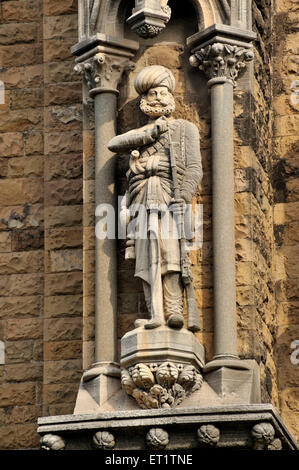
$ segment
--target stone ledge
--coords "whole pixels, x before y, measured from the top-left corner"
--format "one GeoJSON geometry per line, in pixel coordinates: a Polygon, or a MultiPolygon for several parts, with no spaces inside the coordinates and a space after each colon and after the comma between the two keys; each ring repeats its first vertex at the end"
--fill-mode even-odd
{"type": "Polygon", "coordinates": [[[165,449],[191,449],[203,445],[198,440],[198,432],[204,426],[211,425],[213,429],[219,429],[220,438],[214,447],[221,448],[233,448],[250,449],[254,444],[252,436],[252,430],[255,425],[263,423],[272,426],[275,434],[275,441],[280,441],[282,450],[296,450],[297,446],[293,438],[286,428],[276,410],[269,403],[260,405],[247,405],[198,408],[188,409],[180,408],[169,410],[140,410],[98,413],[94,414],[56,416],[39,418],[38,423],[38,433],[42,436],[49,434],[57,434],[66,441],[66,450],[77,449],[92,449],[92,437],[96,432],[105,431],[112,433],[115,439],[115,450],[141,450],[146,448],[146,434],[152,429],[158,429],[163,428],[168,434],[170,440],[165,449]]]}

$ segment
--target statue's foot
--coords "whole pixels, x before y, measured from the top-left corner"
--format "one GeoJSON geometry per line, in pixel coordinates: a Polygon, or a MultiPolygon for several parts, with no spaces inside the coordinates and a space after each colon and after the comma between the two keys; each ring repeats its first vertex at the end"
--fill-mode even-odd
{"type": "Polygon", "coordinates": [[[154,329],[159,327],[163,324],[161,323],[163,322],[153,319],[148,321],[144,324],[144,328],[147,329],[154,329]]]}
{"type": "Polygon", "coordinates": [[[167,321],[167,325],[172,328],[179,329],[183,328],[184,322],[183,316],[182,316],[178,314],[172,314],[168,319],[167,321]]]}

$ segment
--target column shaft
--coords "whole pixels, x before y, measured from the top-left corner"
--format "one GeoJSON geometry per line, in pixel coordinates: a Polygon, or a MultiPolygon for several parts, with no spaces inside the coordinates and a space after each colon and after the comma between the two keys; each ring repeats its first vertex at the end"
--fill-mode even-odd
{"type": "Polygon", "coordinates": [[[211,84],[212,145],[213,173],[213,241],[214,285],[214,358],[237,357],[236,306],[235,271],[234,202],[234,186],[233,133],[234,129],[233,122],[233,86],[231,81],[224,81],[211,84]]]}
{"type": "MultiPolygon", "coordinates": [[[[96,237],[95,261],[95,362],[117,362],[117,243],[116,238],[100,240],[96,237]]],[[[104,92],[96,95],[94,99],[95,119],[95,198],[96,208],[100,204],[109,204],[114,208],[116,216],[117,202],[115,179],[115,158],[107,147],[108,142],[115,136],[115,126],[117,97],[115,93],[109,92],[104,92]]]]}

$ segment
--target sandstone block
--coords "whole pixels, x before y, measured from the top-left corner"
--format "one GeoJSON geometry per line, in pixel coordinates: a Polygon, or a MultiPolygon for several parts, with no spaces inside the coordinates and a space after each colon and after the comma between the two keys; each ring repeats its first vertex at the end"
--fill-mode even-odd
{"type": "Polygon", "coordinates": [[[5,230],[10,229],[43,226],[43,209],[42,205],[36,204],[34,205],[26,204],[23,206],[16,206],[0,207],[0,228],[5,230]]]}
{"type": "Polygon", "coordinates": [[[45,183],[45,205],[50,206],[72,204],[76,205],[82,202],[82,179],[77,179],[69,180],[61,178],[47,183],[45,183]]]}
{"type": "Polygon", "coordinates": [[[82,285],[83,277],[82,272],[72,272],[70,273],[63,273],[47,274],[45,277],[45,295],[50,296],[64,294],[82,294],[82,285]]]}
{"type": "Polygon", "coordinates": [[[66,87],[68,91],[67,93],[75,87],[75,97],[78,92],[77,85],[80,83],[82,90],[82,84],[79,79],[78,75],[74,70],[74,65],[73,61],[61,61],[59,62],[51,62],[44,64],[44,76],[45,84],[60,84],[57,89],[56,86],[58,85],[48,86],[45,89],[45,97],[46,103],[51,104],[61,104],[63,103],[52,102],[53,96],[51,91],[54,87],[54,100],[62,99],[62,90],[66,87]],[[69,82],[78,82],[78,84],[73,83],[71,87],[69,82]],[[61,81],[62,82],[68,82],[68,84],[62,85],[61,81]]]}
{"type": "Polygon", "coordinates": [[[6,252],[10,252],[11,250],[11,233],[9,232],[0,232],[0,251],[1,253],[6,252]]]}
{"type": "Polygon", "coordinates": [[[39,0],[20,0],[16,1],[2,2],[2,8],[3,20],[6,22],[20,22],[22,23],[27,21],[29,22],[41,20],[42,12],[40,8],[40,4],[39,0]]]}
{"type": "Polygon", "coordinates": [[[66,250],[58,250],[52,251],[50,255],[51,263],[51,271],[56,272],[77,271],[82,269],[82,249],[68,249],[66,250]]]}
{"type": "MultiPolygon", "coordinates": [[[[299,325],[293,325],[289,326],[283,326],[278,328],[277,335],[277,347],[276,345],[277,363],[280,364],[278,380],[279,387],[281,390],[288,387],[288,388],[297,387],[298,383],[297,378],[297,370],[298,366],[294,362],[294,350],[291,346],[294,341],[299,339],[299,325]]],[[[298,353],[296,357],[298,358],[298,353]]]]}
{"type": "Polygon", "coordinates": [[[81,358],[82,352],[82,340],[75,340],[73,341],[58,341],[48,342],[44,343],[44,361],[59,361],[73,359],[81,358]]]}
{"type": "Polygon", "coordinates": [[[45,341],[55,341],[76,340],[80,340],[82,336],[82,318],[68,318],[64,318],[51,318],[45,320],[45,333],[44,337],[45,341]]]}
{"type": "Polygon", "coordinates": [[[69,206],[67,205],[65,206],[50,206],[45,208],[45,228],[62,227],[67,227],[80,225],[82,222],[82,205],[73,205],[69,206]]]}
{"type": "Polygon", "coordinates": [[[47,229],[45,238],[46,242],[46,249],[49,250],[68,248],[81,247],[82,245],[82,227],[74,227],[57,228],[48,230],[47,229]]]}
{"type": "Polygon", "coordinates": [[[38,318],[28,318],[24,319],[18,318],[20,319],[7,319],[6,332],[6,336],[7,340],[17,340],[36,339],[41,338],[43,333],[42,324],[42,319],[38,318]]]}
{"type": "Polygon", "coordinates": [[[31,360],[33,356],[33,341],[23,341],[17,340],[19,341],[10,341],[6,342],[6,349],[5,354],[6,364],[15,363],[20,363],[27,362],[31,360]]]}
{"type": "MultiPolygon", "coordinates": [[[[7,176],[10,178],[19,177],[39,177],[43,176],[44,170],[44,164],[43,157],[32,156],[30,157],[22,157],[10,158],[8,164],[7,176]]],[[[41,196],[37,198],[39,200],[41,196]]]]}
{"type": "Polygon", "coordinates": [[[183,48],[180,46],[175,46],[171,47],[161,45],[163,46],[154,46],[147,49],[145,53],[145,59],[147,65],[154,65],[159,64],[163,65],[168,68],[172,69],[176,69],[182,67],[182,58],[183,48]]]}
{"type": "Polygon", "coordinates": [[[32,131],[27,134],[25,138],[25,151],[26,155],[41,154],[43,154],[43,133],[39,131],[32,131]]]}
{"type": "Polygon", "coordinates": [[[75,402],[78,390],[78,382],[69,384],[65,383],[61,384],[45,384],[43,388],[43,401],[44,405],[51,404],[56,406],[60,403],[69,403],[67,404],[73,403],[75,406],[75,402]]]}
{"type": "Polygon", "coordinates": [[[44,233],[42,229],[38,228],[29,228],[22,230],[13,230],[12,235],[12,251],[20,251],[35,250],[42,249],[44,245],[44,233]]]}
{"type": "Polygon", "coordinates": [[[35,400],[35,384],[27,383],[22,383],[18,384],[8,384],[0,385],[0,406],[22,405],[29,404],[34,404],[35,400]]]}
{"type": "MultiPolygon", "coordinates": [[[[77,103],[81,104],[82,100],[82,82],[78,82],[74,83],[60,84],[50,85],[45,88],[45,100],[44,102],[45,106],[56,105],[61,105],[77,103]]],[[[69,76],[65,78],[69,78],[67,79],[70,80],[69,76]]]]}
{"type": "Polygon", "coordinates": [[[5,71],[0,73],[0,78],[5,84],[5,89],[28,88],[34,88],[43,86],[43,65],[40,64],[36,65],[30,65],[17,67],[15,63],[12,67],[5,71]]]}
{"type": "Polygon", "coordinates": [[[0,437],[2,449],[10,450],[17,449],[39,449],[39,443],[40,437],[36,431],[36,423],[32,424],[23,424],[0,426],[0,437]]]}
{"type": "Polygon", "coordinates": [[[38,88],[33,89],[17,90],[11,90],[11,108],[12,110],[38,107],[43,105],[43,90],[38,88]]]}
{"type": "Polygon", "coordinates": [[[2,253],[0,261],[0,274],[12,274],[25,273],[32,272],[32,273],[41,271],[43,265],[42,252],[37,252],[29,251],[31,252],[2,253]]]}
{"type": "Polygon", "coordinates": [[[61,177],[65,178],[70,179],[78,178],[82,176],[82,154],[72,154],[70,155],[66,155],[52,156],[45,159],[45,181],[50,181],[57,178],[61,177]]]}
{"type": "Polygon", "coordinates": [[[29,405],[25,406],[13,406],[6,409],[5,418],[5,425],[18,424],[23,424],[32,422],[32,423],[36,422],[38,417],[41,416],[41,407],[38,405],[29,405]]]}
{"type": "Polygon", "coordinates": [[[7,24],[0,24],[0,45],[6,45],[20,43],[29,43],[35,41],[37,38],[37,25],[34,23],[11,23],[7,24]]]}
{"type": "Polygon", "coordinates": [[[62,360],[56,361],[46,361],[44,367],[44,384],[56,384],[71,383],[73,382],[79,384],[82,373],[82,366],[80,358],[75,360],[71,360],[63,361],[62,360]]]}
{"type": "Polygon", "coordinates": [[[60,0],[58,3],[52,0],[44,0],[43,4],[43,8],[44,14],[49,16],[54,15],[61,15],[76,12],[77,10],[77,4],[76,0],[60,0]]]}
{"type": "Polygon", "coordinates": [[[78,105],[58,106],[49,107],[44,109],[44,124],[46,132],[51,132],[51,130],[59,130],[64,131],[77,130],[81,130],[82,124],[82,104],[78,105]]]}
{"type": "Polygon", "coordinates": [[[44,18],[44,39],[67,38],[73,38],[77,39],[78,18],[77,14],[67,14],[59,16],[49,16],[44,18]]]}
{"type": "Polygon", "coordinates": [[[1,47],[0,62],[0,66],[5,68],[12,67],[17,67],[27,65],[39,64],[43,63],[42,52],[42,48],[41,44],[33,43],[28,48],[28,44],[22,44],[3,46],[1,47]]]}
{"type": "Polygon", "coordinates": [[[6,382],[30,382],[38,380],[42,380],[43,374],[43,368],[42,364],[28,363],[23,363],[25,364],[20,364],[6,365],[6,382]]]}
{"type": "Polygon", "coordinates": [[[40,316],[41,310],[41,296],[18,296],[14,297],[0,297],[0,318],[26,317],[40,316]]]}
{"type": "Polygon", "coordinates": [[[49,62],[69,60],[72,58],[70,50],[74,43],[74,38],[70,39],[48,39],[44,40],[43,44],[44,62],[49,62]]]}
{"type": "Polygon", "coordinates": [[[1,157],[5,157],[22,156],[24,153],[24,141],[23,134],[19,132],[14,132],[12,133],[1,133],[0,136],[0,151],[1,157]]]}
{"type": "Polygon", "coordinates": [[[45,133],[45,155],[56,154],[69,154],[72,152],[78,153],[82,148],[81,133],[74,131],[67,131],[69,132],[51,133],[45,133]]]}
{"type": "Polygon", "coordinates": [[[0,112],[0,131],[5,132],[10,132],[29,131],[35,128],[41,127],[42,119],[42,110],[38,108],[30,108],[26,109],[20,109],[14,110],[9,113],[5,112],[6,113],[0,112]]]}

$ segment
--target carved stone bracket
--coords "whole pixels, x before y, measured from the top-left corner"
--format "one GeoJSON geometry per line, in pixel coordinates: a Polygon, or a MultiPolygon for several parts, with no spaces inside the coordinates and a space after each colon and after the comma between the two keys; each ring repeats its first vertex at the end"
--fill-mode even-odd
{"type": "Polygon", "coordinates": [[[127,71],[134,70],[135,64],[127,58],[102,53],[98,53],[84,61],[76,64],[74,69],[77,73],[82,74],[89,89],[90,95],[92,97],[96,94],[102,91],[110,91],[118,94],[118,90],[117,88],[124,72],[127,71]]]}
{"type": "Polygon", "coordinates": [[[53,450],[55,451],[60,450],[64,450],[66,445],[66,444],[65,440],[60,437],[60,436],[52,434],[46,434],[41,438],[40,442],[40,446],[41,450],[53,450]]]}
{"type": "Polygon", "coordinates": [[[146,438],[146,443],[149,448],[153,450],[161,450],[165,449],[169,442],[169,436],[167,432],[161,428],[153,428],[147,433],[146,438]]]}
{"type": "Polygon", "coordinates": [[[252,49],[229,44],[219,43],[215,43],[195,52],[189,59],[192,66],[204,71],[209,80],[214,79],[225,79],[232,82],[235,87],[236,84],[236,79],[238,76],[241,69],[245,67],[247,62],[253,60],[254,56],[252,49]]]}
{"type": "Polygon", "coordinates": [[[149,364],[140,363],[128,369],[123,369],[121,377],[122,385],[126,392],[135,399],[141,408],[174,408],[186,398],[201,387],[203,380],[202,376],[194,366],[181,364],[172,362],[163,362],[161,363],[147,363],[149,364]]]}
{"type": "Polygon", "coordinates": [[[107,431],[100,431],[96,433],[95,433],[93,437],[93,446],[95,449],[102,450],[109,450],[114,448],[115,446],[115,440],[114,435],[107,431]]]}
{"type": "Polygon", "coordinates": [[[136,7],[133,9],[132,14],[127,21],[133,31],[141,37],[146,38],[151,38],[156,36],[164,29],[166,25],[169,21],[171,16],[171,10],[167,3],[168,0],[138,0],[136,3],[136,7]]]}
{"type": "Polygon", "coordinates": [[[253,441],[253,450],[281,450],[282,446],[280,439],[276,438],[275,440],[275,430],[271,423],[265,422],[256,424],[251,430],[251,434],[253,441]]]}

